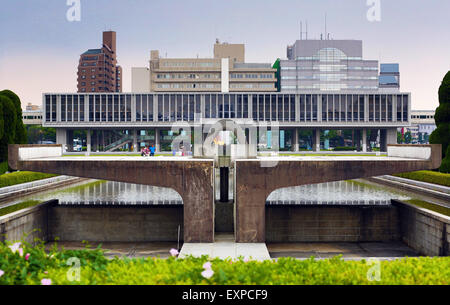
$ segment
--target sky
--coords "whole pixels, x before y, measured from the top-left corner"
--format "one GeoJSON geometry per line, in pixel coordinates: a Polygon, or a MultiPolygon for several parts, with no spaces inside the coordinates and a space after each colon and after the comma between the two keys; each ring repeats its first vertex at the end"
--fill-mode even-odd
{"type": "Polygon", "coordinates": [[[327,18],[327,31],[333,39],[357,39],[363,41],[363,58],[377,60],[381,63],[399,62],[401,75],[401,92],[412,92],[412,108],[416,110],[435,109],[438,105],[438,89],[444,75],[450,68],[450,0],[231,0],[80,0],[80,21],[69,22],[66,15],[71,6],[66,4],[76,0],[0,0],[2,5],[0,12],[0,90],[9,89],[17,93],[21,99],[23,107],[28,103],[41,105],[44,92],[76,92],[77,68],[80,54],[88,49],[101,47],[102,31],[113,30],[117,32],[117,48],[118,62],[123,68],[123,89],[127,92],[131,91],[131,67],[147,67],[151,49],[158,49],[162,57],[213,57],[213,44],[218,37],[223,42],[245,44],[247,62],[263,62],[272,63],[278,58],[286,58],[286,46],[295,42],[300,36],[300,21],[308,22],[308,39],[318,39],[325,30],[325,14],[327,18]],[[366,14],[376,1],[380,3],[380,20],[370,22],[366,14]]]}

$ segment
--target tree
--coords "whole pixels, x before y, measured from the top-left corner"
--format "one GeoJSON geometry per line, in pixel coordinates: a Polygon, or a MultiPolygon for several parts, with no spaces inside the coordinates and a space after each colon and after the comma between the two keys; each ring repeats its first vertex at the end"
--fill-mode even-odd
{"type": "Polygon", "coordinates": [[[439,170],[442,172],[450,172],[450,150],[448,149],[450,142],[450,70],[444,77],[439,90],[439,106],[436,110],[435,115],[435,120],[437,128],[438,129],[434,130],[430,137],[430,143],[435,144],[442,144],[442,153],[443,159],[442,164],[439,170]]]}
{"type": "Polygon", "coordinates": [[[3,115],[3,124],[4,126],[3,131],[3,135],[0,140],[0,162],[7,161],[8,155],[8,144],[14,144],[16,137],[16,124],[17,120],[16,111],[15,105],[11,99],[4,95],[0,93],[0,104],[2,105],[3,115]]]}
{"type": "Polygon", "coordinates": [[[4,90],[0,92],[0,95],[6,96],[8,98],[12,101],[15,108],[16,123],[15,126],[15,136],[14,141],[13,139],[14,144],[26,144],[27,142],[27,138],[25,126],[23,124],[22,117],[22,113],[21,102],[18,96],[13,92],[9,90],[4,90]]]}

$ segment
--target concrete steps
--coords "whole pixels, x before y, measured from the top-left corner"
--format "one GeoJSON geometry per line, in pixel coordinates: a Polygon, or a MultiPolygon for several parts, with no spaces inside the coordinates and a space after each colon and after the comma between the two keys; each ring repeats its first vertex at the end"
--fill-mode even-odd
{"type": "Polygon", "coordinates": [[[180,252],[179,258],[185,258],[190,255],[196,257],[200,257],[203,255],[207,255],[212,258],[216,258],[225,259],[229,258],[234,260],[240,257],[261,261],[271,259],[265,243],[236,243],[233,234],[215,234],[215,243],[184,243],[180,252]]]}

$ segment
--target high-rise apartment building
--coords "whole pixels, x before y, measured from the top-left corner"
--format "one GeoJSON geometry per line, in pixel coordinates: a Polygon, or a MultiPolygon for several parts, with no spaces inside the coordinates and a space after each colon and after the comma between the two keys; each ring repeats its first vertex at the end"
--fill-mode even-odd
{"type": "Polygon", "coordinates": [[[103,32],[103,43],[101,48],[97,49],[90,49],[83,53],[80,57],[78,69],[78,84],[77,88],[79,93],[86,92],[122,92],[122,68],[117,65],[116,42],[116,32],[112,31],[103,32]]]}

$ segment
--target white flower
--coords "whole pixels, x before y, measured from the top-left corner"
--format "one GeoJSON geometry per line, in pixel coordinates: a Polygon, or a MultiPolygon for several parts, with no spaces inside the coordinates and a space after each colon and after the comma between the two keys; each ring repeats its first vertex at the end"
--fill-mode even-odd
{"type": "Polygon", "coordinates": [[[203,267],[205,270],[210,269],[211,269],[212,266],[210,262],[205,262],[207,263],[204,263],[203,267]]]}
{"type": "Polygon", "coordinates": [[[179,253],[178,250],[177,250],[173,248],[169,251],[172,256],[178,256],[179,253]]]}
{"type": "Polygon", "coordinates": [[[4,275],[4,271],[2,270],[0,270],[0,277],[4,275]]]}
{"type": "Polygon", "coordinates": [[[45,278],[41,280],[41,284],[44,285],[51,285],[52,283],[51,279],[45,279],[45,278]]]}
{"type": "Polygon", "coordinates": [[[205,270],[200,274],[203,276],[203,277],[208,279],[212,277],[214,273],[215,272],[211,269],[207,269],[205,270]]]}
{"type": "Polygon", "coordinates": [[[10,246],[9,247],[14,254],[20,247],[21,243],[19,242],[17,242],[10,246]]]}

